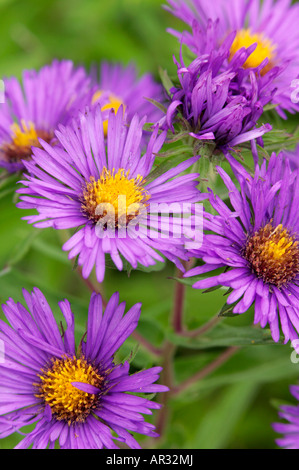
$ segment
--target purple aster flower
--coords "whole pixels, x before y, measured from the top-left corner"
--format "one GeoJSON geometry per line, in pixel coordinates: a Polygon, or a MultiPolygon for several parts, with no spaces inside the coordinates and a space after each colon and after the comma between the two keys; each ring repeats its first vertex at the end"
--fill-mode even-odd
{"type": "MultiPolygon", "coordinates": [[[[277,445],[283,448],[288,449],[299,449],[299,404],[296,405],[284,405],[280,407],[279,417],[287,421],[287,423],[274,423],[273,428],[276,432],[284,436],[276,440],[277,445]]],[[[291,393],[298,402],[299,399],[299,385],[289,387],[291,393]]]]}
{"type": "Polygon", "coordinates": [[[291,100],[293,81],[299,77],[299,60],[297,51],[299,46],[299,32],[297,26],[299,19],[299,4],[291,5],[291,0],[271,0],[264,2],[260,0],[216,0],[212,2],[205,0],[167,0],[171,7],[166,7],[169,11],[193,28],[193,33],[188,32],[180,33],[170,31],[182,40],[197,55],[201,55],[206,48],[216,44],[217,48],[233,31],[234,37],[227,62],[232,60],[236,52],[245,48],[252,47],[252,52],[242,67],[258,70],[263,80],[267,81],[275,69],[279,66],[280,72],[275,79],[268,84],[272,90],[277,90],[273,98],[272,103],[277,105],[277,110],[281,117],[286,117],[284,110],[291,112],[299,112],[299,105],[291,100]],[[217,35],[212,38],[211,31],[211,22],[217,23],[217,35]],[[202,32],[207,35],[207,39],[201,42],[202,32]]]}
{"type": "Polygon", "coordinates": [[[129,362],[117,364],[114,359],[114,354],[137,326],[140,313],[140,304],[136,304],[125,314],[125,303],[119,304],[118,292],[112,295],[103,314],[102,307],[101,295],[92,294],[88,313],[87,332],[76,351],[74,332],[74,317],[68,299],[58,303],[66,323],[66,328],[61,334],[51,310],[43,294],[36,287],[31,294],[23,289],[23,293],[28,309],[11,299],[2,307],[10,326],[0,319],[0,338],[4,348],[4,360],[0,364],[1,413],[0,424],[0,437],[4,438],[30,424],[36,423],[35,428],[18,444],[16,448],[41,448],[54,448],[55,442],[59,442],[60,448],[72,449],[87,448],[117,448],[114,439],[124,442],[131,448],[140,448],[131,432],[143,434],[155,437],[154,426],[144,421],[142,414],[151,414],[151,409],[159,409],[160,405],[152,401],[132,394],[165,392],[168,388],[154,383],[159,378],[160,366],[129,375],[129,362]],[[111,431],[115,432],[118,437],[113,437],[111,431]]]}
{"type": "Polygon", "coordinates": [[[4,97],[5,101],[0,107],[0,165],[10,172],[20,171],[24,169],[23,161],[32,158],[32,147],[40,147],[39,139],[54,144],[54,132],[59,123],[66,124],[81,107],[86,105],[86,100],[89,90],[90,80],[82,67],[75,68],[71,61],[55,61],[43,67],[39,71],[31,70],[23,71],[22,84],[15,77],[4,80],[5,92],[4,97]]]}
{"type": "Polygon", "coordinates": [[[211,205],[218,215],[204,214],[204,229],[210,232],[203,237],[202,248],[192,253],[195,257],[202,259],[204,264],[189,271],[186,276],[202,275],[206,273],[212,273],[209,277],[194,283],[193,288],[205,289],[215,286],[225,286],[229,288],[227,303],[232,306],[233,313],[241,314],[247,311],[254,302],[255,311],[254,322],[264,327],[269,324],[274,341],[278,342],[280,338],[280,325],[286,341],[298,338],[299,326],[299,246],[298,242],[299,232],[298,206],[299,202],[299,175],[298,170],[292,172],[284,154],[277,156],[273,154],[266,169],[266,162],[256,169],[255,177],[250,176],[241,165],[228,155],[227,157],[235,173],[240,186],[240,191],[224,170],[218,167],[218,172],[227,188],[231,206],[229,207],[216,195],[210,192],[207,196],[211,205]],[[223,273],[213,272],[225,268],[223,273]]]}
{"type": "Polygon", "coordinates": [[[162,103],[163,102],[162,87],[154,81],[153,77],[149,74],[144,75],[138,79],[135,66],[132,64],[126,67],[120,64],[112,64],[107,62],[102,62],[98,77],[98,70],[94,67],[92,71],[94,85],[91,100],[91,104],[100,105],[103,113],[103,121],[105,135],[107,134],[109,110],[113,109],[117,112],[122,105],[127,122],[131,122],[136,113],[142,119],[146,114],[148,122],[155,123],[160,119],[162,112],[146,98],[162,103]]]}
{"type": "Polygon", "coordinates": [[[299,168],[299,145],[297,145],[296,149],[292,151],[284,151],[284,153],[289,161],[292,169],[296,169],[299,168]]]}
{"type": "Polygon", "coordinates": [[[224,150],[244,142],[251,141],[260,137],[272,128],[269,124],[257,128],[257,122],[262,115],[264,106],[271,101],[271,96],[253,71],[242,71],[242,66],[251,52],[245,51],[237,53],[226,71],[219,72],[223,63],[229,55],[230,46],[232,41],[232,34],[223,43],[220,49],[215,49],[209,54],[202,55],[193,61],[189,66],[185,66],[182,56],[180,62],[176,61],[180,85],[170,90],[171,98],[165,119],[161,121],[161,127],[169,128],[174,132],[174,123],[181,121],[180,131],[185,127],[190,136],[200,140],[213,140],[218,149],[224,150]],[[250,85],[246,82],[248,78],[250,85]]]}
{"type": "Polygon", "coordinates": [[[177,264],[183,270],[182,264],[178,258],[188,259],[184,246],[186,239],[185,233],[192,227],[187,227],[183,216],[184,204],[192,204],[200,199],[196,178],[200,175],[194,173],[178,176],[196,162],[199,157],[193,157],[155,178],[150,175],[157,152],[161,149],[165,139],[165,133],[160,134],[157,125],[150,139],[145,154],[141,156],[142,129],[146,119],[139,121],[137,114],[128,126],[124,120],[122,107],[115,116],[114,110],[110,111],[106,149],[101,110],[99,106],[94,109],[79,116],[80,126],[76,120],[71,126],[61,126],[55,135],[61,145],[54,148],[42,141],[43,149],[34,149],[33,162],[26,162],[26,167],[30,174],[22,182],[26,187],[18,190],[22,195],[18,208],[37,209],[38,215],[23,217],[38,228],[51,227],[58,229],[76,228],[76,231],[64,245],[63,250],[70,251],[69,258],[77,257],[84,277],[88,277],[95,265],[98,282],[103,282],[105,270],[105,253],[109,253],[117,268],[122,271],[124,258],[134,269],[139,264],[149,266],[164,260],[161,254],[177,264]],[[180,217],[164,215],[165,210],[174,211],[180,217]]]}

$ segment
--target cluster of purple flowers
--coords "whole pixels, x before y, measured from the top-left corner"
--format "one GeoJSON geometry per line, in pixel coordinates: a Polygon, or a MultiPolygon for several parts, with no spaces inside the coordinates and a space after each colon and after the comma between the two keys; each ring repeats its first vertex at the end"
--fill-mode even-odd
{"type": "MultiPolygon", "coordinates": [[[[89,73],[69,61],[55,61],[38,71],[25,71],[21,83],[15,78],[5,80],[5,101],[0,110],[0,165],[8,172],[23,172],[18,207],[37,211],[23,218],[38,228],[69,229],[73,231],[63,247],[82,269],[83,278],[88,278],[94,268],[99,284],[105,279],[105,259],[109,255],[118,270],[123,270],[125,260],[135,269],[140,265],[148,267],[168,259],[184,272],[183,262],[193,258],[200,262],[185,277],[201,276],[192,285],[196,290],[225,285],[229,291],[227,299],[234,314],[243,314],[254,304],[254,323],[270,327],[274,342],[280,341],[282,331],[285,342],[299,339],[299,182],[298,151],[273,153],[269,161],[259,161],[256,143],[263,145],[262,136],[273,128],[260,122],[267,104],[273,105],[281,117],[299,111],[299,105],[291,100],[292,82],[299,77],[299,33],[295,25],[299,15],[299,6],[286,1],[227,0],[168,0],[168,10],[185,22],[190,31],[172,32],[181,42],[180,60],[175,59],[178,80],[166,95],[149,74],[138,80],[134,66],[103,64],[89,73]],[[231,176],[220,167],[216,168],[228,192],[229,203],[224,202],[211,190],[204,194],[198,190],[199,176],[196,170],[200,155],[196,155],[163,172],[153,172],[157,156],[167,138],[177,132],[201,142],[212,141],[217,153],[222,152],[230,166],[231,176]],[[185,226],[184,205],[193,205],[205,199],[214,210],[204,209],[202,246],[191,248],[187,244],[195,238],[185,226]],[[233,148],[251,141],[255,170],[250,172],[232,156],[233,148]],[[183,58],[182,47],[187,46],[194,57],[189,65],[183,58]],[[171,205],[172,216],[164,214],[171,205]],[[162,115],[163,104],[168,110],[162,115]]],[[[90,302],[86,335],[76,349],[74,333],[74,316],[67,300],[58,303],[67,327],[60,332],[49,305],[41,292],[36,288],[33,293],[23,292],[28,309],[10,299],[2,308],[9,324],[0,321],[0,340],[5,346],[5,361],[0,364],[0,437],[5,437],[29,424],[37,423],[17,447],[54,448],[56,441],[61,448],[116,448],[117,440],[132,448],[140,447],[131,432],[156,437],[154,426],[145,422],[143,415],[161,407],[156,402],[132,394],[166,392],[168,387],[156,384],[161,368],[155,367],[129,376],[129,363],[117,364],[114,357],[116,351],[137,326],[141,307],[138,303],[126,313],[115,292],[103,313],[101,296],[93,294],[90,302]]],[[[281,446],[298,448],[298,408],[285,406],[282,416],[290,421],[291,425],[276,425],[276,430],[290,435],[277,442],[281,446]]],[[[197,220],[190,209],[189,220],[197,220]]]]}
{"type": "Polygon", "coordinates": [[[257,128],[257,124],[263,113],[265,105],[271,104],[282,117],[286,118],[286,112],[294,113],[299,111],[298,100],[292,100],[292,85],[298,77],[299,64],[298,59],[299,35],[295,24],[299,17],[299,5],[290,6],[290,2],[278,2],[270,1],[261,6],[260,0],[237,1],[229,2],[222,0],[211,2],[204,0],[169,0],[167,9],[186,23],[189,30],[181,32],[170,30],[179,40],[182,45],[186,45],[195,58],[187,67],[181,55],[180,62],[176,60],[179,83],[169,90],[171,104],[163,121],[163,125],[174,132],[174,124],[183,118],[190,136],[200,140],[206,139],[213,140],[220,150],[228,150],[235,146],[245,142],[252,142],[253,157],[257,159],[255,139],[263,146],[262,135],[272,129],[268,123],[257,128]]]}
{"type": "Polygon", "coordinates": [[[256,72],[263,86],[268,82],[269,93],[273,93],[272,103],[277,105],[277,111],[282,117],[286,117],[286,112],[299,112],[298,103],[293,103],[291,99],[293,80],[298,78],[299,58],[298,60],[299,33],[296,25],[299,18],[299,4],[291,5],[291,0],[271,0],[264,2],[257,0],[233,0],[229,2],[225,0],[216,0],[212,2],[208,0],[168,0],[168,9],[185,23],[193,32],[187,30],[182,33],[175,31],[170,31],[197,56],[207,53],[211,54],[214,50],[221,49],[223,43],[230,37],[232,41],[229,52],[221,66],[223,71],[230,67],[236,53],[250,51],[251,53],[244,63],[244,69],[256,72]]]}
{"type": "Polygon", "coordinates": [[[233,36],[233,34],[223,43],[220,50],[198,56],[189,66],[185,66],[183,59],[177,63],[180,86],[171,89],[172,101],[168,109],[163,125],[169,128],[174,132],[174,124],[180,114],[183,117],[190,135],[199,141],[210,140],[215,142],[217,149],[224,151],[244,142],[254,141],[273,128],[268,124],[257,128],[257,123],[263,113],[264,107],[271,101],[273,93],[269,92],[268,87],[261,84],[256,75],[252,70],[245,74],[242,67],[251,54],[250,50],[238,52],[225,71],[220,71],[224,61],[228,58],[233,36]]]}

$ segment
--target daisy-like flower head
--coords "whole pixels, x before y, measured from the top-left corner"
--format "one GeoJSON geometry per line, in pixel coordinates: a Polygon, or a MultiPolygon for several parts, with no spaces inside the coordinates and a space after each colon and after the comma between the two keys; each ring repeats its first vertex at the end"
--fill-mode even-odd
{"type": "Polygon", "coordinates": [[[24,217],[38,228],[51,227],[58,229],[77,228],[75,234],[64,244],[63,249],[70,252],[69,258],[77,257],[84,277],[88,277],[95,264],[97,278],[99,282],[103,282],[105,270],[105,253],[109,253],[117,268],[122,271],[123,265],[122,256],[135,269],[139,263],[144,266],[154,265],[158,261],[164,261],[163,255],[184,269],[178,258],[188,259],[184,246],[186,239],[185,235],[186,221],[183,215],[184,205],[199,201],[198,174],[179,175],[199,159],[195,156],[155,178],[150,175],[156,155],[164,143],[165,133],[159,134],[158,125],[150,138],[145,154],[141,156],[142,129],[146,118],[140,121],[136,114],[128,127],[123,120],[123,111],[121,107],[116,116],[113,109],[110,113],[106,148],[101,109],[98,107],[79,116],[80,126],[76,120],[71,126],[61,127],[56,136],[61,145],[53,148],[43,141],[43,149],[34,149],[33,162],[25,162],[30,175],[22,182],[26,187],[18,190],[22,195],[19,207],[27,209],[37,209],[38,215],[24,217]],[[179,217],[164,214],[168,210],[177,213],[179,217]]]}
{"type": "MultiPolygon", "coordinates": [[[[299,404],[295,405],[285,405],[281,406],[279,414],[280,418],[288,422],[286,423],[274,423],[273,428],[276,432],[284,436],[276,440],[276,442],[279,447],[286,449],[299,449],[299,404]]],[[[294,385],[290,387],[290,391],[294,398],[298,401],[299,399],[299,385],[294,385]]]]}
{"type": "Polygon", "coordinates": [[[299,77],[299,61],[298,57],[299,33],[297,26],[299,19],[299,4],[291,5],[291,0],[271,0],[267,1],[255,0],[216,0],[212,2],[205,0],[167,0],[171,7],[166,7],[169,11],[193,28],[193,33],[188,32],[180,33],[170,30],[174,34],[182,41],[197,55],[203,54],[203,49],[212,45],[219,47],[229,34],[234,33],[234,40],[231,45],[227,65],[231,61],[236,53],[242,49],[252,47],[251,54],[243,65],[245,69],[253,69],[259,71],[263,80],[267,81],[269,87],[276,91],[271,102],[277,105],[277,111],[282,117],[286,117],[285,110],[291,112],[298,112],[299,105],[291,100],[293,81],[299,77]],[[279,66],[280,72],[273,82],[268,82],[268,76],[279,66]],[[212,22],[217,23],[217,34],[213,39],[209,32],[212,22]],[[201,31],[207,32],[208,40],[201,42],[201,31]]]}
{"type": "Polygon", "coordinates": [[[49,65],[42,67],[39,71],[27,70],[23,72],[22,84],[15,78],[4,79],[5,92],[4,97],[5,102],[0,107],[0,165],[10,172],[24,170],[24,161],[30,160],[32,155],[32,147],[40,147],[39,139],[54,144],[54,132],[59,123],[66,124],[80,108],[84,107],[90,90],[90,80],[82,67],[75,68],[71,61],[59,61],[55,60],[49,65]]]}
{"type": "Polygon", "coordinates": [[[112,431],[117,435],[116,440],[124,442],[131,448],[140,448],[131,432],[135,432],[155,437],[154,426],[144,421],[142,414],[151,414],[151,409],[157,409],[161,406],[154,402],[133,394],[153,393],[167,391],[166,387],[155,384],[162,368],[156,367],[130,375],[128,362],[117,364],[114,359],[114,354],[137,326],[140,313],[140,304],[136,304],[125,314],[125,303],[119,304],[118,292],[112,295],[103,314],[101,295],[92,294],[88,313],[87,332],[77,350],[75,345],[74,318],[68,299],[58,303],[66,323],[66,329],[61,333],[51,310],[42,292],[35,288],[31,294],[24,290],[23,294],[28,308],[9,299],[3,310],[10,325],[0,320],[0,336],[3,353],[3,359],[0,364],[1,415],[0,422],[0,437],[4,438],[30,424],[36,423],[35,428],[25,436],[16,448],[41,448],[54,448],[55,442],[59,442],[60,448],[73,449],[84,448],[88,449],[117,448],[112,431]]]}
{"type": "Polygon", "coordinates": [[[273,154],[266,169],[265,162],[261,168],[257,167],[255,177],[251,177],[242,166],[228,155],[227,157],[233,168],[240,185],[240,191],[222,168],[217,169],[229,192],[231,209],[216,195],[209,193],[209,200],[218,215],[205,213],[204,228],[210,232],[204,235],[202,248],[192,254],[202,259],[204,265],[193,269],[185,275],[189,276],[200,275],[224,268],[225,272],[198,281],[192,287],[201,289],[216,286],[226,286],[232,290],[227,298],[227,303],[233,306],[233,313],[241,314],[247,311],[254,302],[255,311],[254,322],[264,327],[269,324],[274,341],[278,342],[280,338],[280,325],[286,341],[298,338],[299,326],[299,220],[298,216],[299,180],[298,170],[292,172],[284,154],[277,156],[273,154]]]}
{"type": "Polygon", "coordinates": [[[210,54],[202,55],[186,66],[181,55],[180,62],[176,61],[180,85],[170,90],[171,99],[166,116],[160,127],[170,128],[174,133],[174,123],[181,118],[182,126],[186,127],[192,137],[201,140],[213,140],[219,150],[223,150],[247,141],[252,141],[272,129],[269,124],[257,128],[257,121],[262,115],[264,106],[271,100],[271,96],[252,71],[244,72],[242,66],[249,56],[250,51],[242,51],[236,54],[227,71],[219,72],[223,63],[228,56],[233,37],[231,35],[223,43],[220,49],[213,50],[210,54]],[[248,86],[247,77],[251,86],[248,86]]]}
{"type": "Polygon", "coordinates": [[[126,67],[120,64],[115,64],[104,62],[100,65],[99,77],[97,68],[93,68],[92,72],[94,85],[91,97],[91,105],[100,105],[102,109],[104,132],[107,136],[109,110],[114,109],[116,114],[121,105],[122,106],[127,122],[130,122],[136,113],[141,118],[146,115],[149,122],[155,123],[161,118],[161,111],[146,98],[148,98],[156,101],[162,104],[163,100],[162,87],[154,81],[153,77],[149,74],[144,75],[138,79],[135,66],[132,64],[126,67]]]}

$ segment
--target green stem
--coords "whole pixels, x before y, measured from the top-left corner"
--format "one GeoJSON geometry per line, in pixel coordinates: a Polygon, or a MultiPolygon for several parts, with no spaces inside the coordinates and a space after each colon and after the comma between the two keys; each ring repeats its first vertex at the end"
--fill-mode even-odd
{"type": "MultiPolygon", "coordinates": [[[[183,315],[184,307],[185,291],[186,287],[185,284],[179,283],[181,282],[176,282],[175,288],[174,299],[173,315],[172,319],[173,327],[174,331],[179,334],[182,333],[183,329],[183,315]]],[[[181,279],[183,277],[183,273],[182,272],[178,270],[176,277],[181,279]]]]}
{"type": "Polygon", "coordinates": [[[161,373],[161,383],[169,388],[169,392],[162,393],[159,397],[162,407],[158,414],[156,426],[156,432],[160,435],[159,439],[162,439],[165,431],[169,415],[169,410],[168,403],[169,399],[173,392],[173,358],[176,348],[172,343],[168,342],[164,345],[163,358],[163,363],[162,365],[163,369],[161,373]]]}
{"type": "Polygon", "coordinates": [[[217,315],[207,322],[207,323],[200,327],[196,329],[188,331],[189,330],[185,330],[179,333],[181,335],[180,336],[193,338],[198,337],[204,334],[218,324],[222,319],[222,318],[217,315]]]}
{"type": "Polygon", "coordinates": [[[159,348],[156,347],[145,338],[139,333],[136,331],[134,331],[131,336],[146,349],[151,353],[156,356],[160,356],[163,354],[163,350],[159,348]]]}

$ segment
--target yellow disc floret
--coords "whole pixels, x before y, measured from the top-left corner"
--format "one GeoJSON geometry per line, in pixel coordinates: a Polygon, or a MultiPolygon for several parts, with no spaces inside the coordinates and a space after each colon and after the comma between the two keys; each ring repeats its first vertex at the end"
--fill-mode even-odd
{"type": "Polygon", "coordinates": [[[15,146],[20,147],[29,147],[39,145],[38,139],[38,135],[35,128],[34,124],[31,122],[27,125],[23,119],[20,127],[16,122],[11,126],[12,136],[12,142],[15,146]]]}
{"type": "Polygon", "coordinates": [[[262,69],[261,74],[263,75],[269,71],[273,66],[276,55],[275,51],[276,47],[272,43],[272,42],[261,33],[253,33],[248,29],[244,29],[237,32],[235,39],[231,47],[230,54],[230,61],[237,51],[244,47],[247,48],[256,43],[257,47],[248,58],[243,66],[243,67],[248,68],[255,68],[259,66],[267,57],[269,61],[268,64],[262,69]]]}
{"type": "Polygon", "coordinates": [[[56,420],[64,420],[70,425],[76,422],[84,422],[87,417],[93,409],[97,406],[98,400],[98,395],[85,392],[72,385],[73,381],[91,385],[100,389],[104,380],[93,365],[87,362],[84,358],[69,357],[65,357],[61,359],[54,359],[50,367],[39,375],[40,383],[36,384],[37,390],[36,397],[42,399],[44,405],[50,405],[52,413],[56,420]]]}
{"type": "Polygon", "coordinates": [[[109,226],[118,228],[126,226],[128,222],[139,215],[146,205],[150,196],[146,191],[143,186],[145,182],[142,176],[138,175],[134,178],[130,178],[130,170],[126,171],[122,169],[110,171],[104,168],[98,181],[93,177],[90,178],[90,182],[87,182],[83,192],[82,203],[82,211],[92,220],[96,222],[104,217],[109,226]]]}
{"type": "MultiPolygon", "coordinates": [[[[103,112],[109,110],[114,109],[115,113],[117,113],[122,104],[125,110],[125,106],[122,100],[114,94],[110,93],[108,96],[108,102],[100,108],[103,112]]],[[[104,92],[100,90],[93,95],[92,100],[92,104],[94,105],[100,99],[104,92]]],[[[104,135],[107,136],[108,128],[108,119],[103,121],[103,125],[104,135]]]]}
{"type": "Polygon", "coordinates": [[[26,120],[21,120],[20,124],[15,123],[11,125],[11,141],[4,144],[0,149],[2,154],[7,161],[12,162],[16,162],[22,160],[27,160],[31,157],[32,153],[32,147],[37,147],[42,148],[39,142],[39,138],[41,138],[49,144],[53,137],[53,133],[42,130],[37,130],[33,122],[26,123],[26,120]]]}
{"type": "Polygon", "coordinates": [[[244,254],[245,258],[249,261],[253,270],[259,278],[262,278],[265,283],[269,283],[281,287],[294,279],[299,272],[299,249],[298,242],[295,237],[290,234],[289,231],[280,224],[275,229],[270,222],[249,238],[245,247],[244,254]]]}

